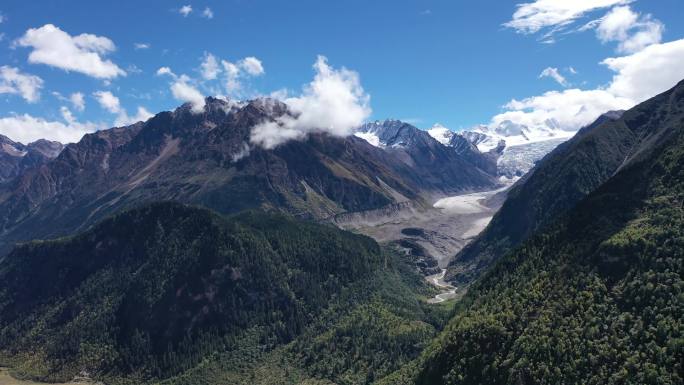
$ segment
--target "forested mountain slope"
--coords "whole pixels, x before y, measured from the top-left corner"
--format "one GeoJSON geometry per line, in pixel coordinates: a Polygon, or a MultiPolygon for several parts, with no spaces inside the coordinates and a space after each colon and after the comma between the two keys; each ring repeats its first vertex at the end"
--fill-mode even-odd
{"type": "Polygon", "coordinates": [[[215,377],[214,384],[249,382],[248,367],[258,368],[276,347],[295,363],[281,366],[299,376],[333,376],[348,371],[351,379],[340,384],[362,383],[370,373],[387,374],[418,355],[421,347],[434,335],[438,323],[430,322],[413,289],[426,291],[420,279],[408,273],[399,273],[395,256],[384,253],[372,239],[325,226],[296,221],[283,216],[249,212],[226,218],[206,210],[172,203],[158,203],[119,214],[76,236],[52,241],[36,241],[16,247],[0,265],[0,365],[13,367],[16,375],[53,381],[66,381],[82,371],[109,384],[140,383],[161,379],[192,385],[199,378],[215,377]],[[320,330],[346,329],[349,322],[354,326],[371,314],[374,320],[390,320],[382,329],[355,339],[347,348],[331,347],[339,337],[333,334],[319,340],[320,330]],[[294,341],[294,346],[283,351],[285,344],[294,341]],[[310,373],[306,370],[316,363],[316,369],[310,373]],[[389,290],[401,299],[392,299],[389,290]],[[330,363],[337,356],[341,362],[330,363]],[[372,343],[376,338],[382,345],[372,343]]]}
{"type": "Polygon", "coordinates": [[[562,219],[534,236],[494,265],[469,291],[460,311],[417,361],[385,380],[386,384],[597,384],[682,384],[684,377],[684,153],[684,88],[680,86],[626,114],[625,125],[640,123],[644,127],[640,135],[642,145],[619,167],[619,171],[567,213],[562,219]],[[646,108],[653,112],[647,115],[635,113],[646,108]]]}

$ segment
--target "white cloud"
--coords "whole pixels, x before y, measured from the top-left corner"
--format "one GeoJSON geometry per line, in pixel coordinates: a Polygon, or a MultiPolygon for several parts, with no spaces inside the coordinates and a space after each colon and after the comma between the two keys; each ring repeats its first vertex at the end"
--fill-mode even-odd
{"type": "Polygon", "coordinates": [[[238,79],[240,72],[240,68],[235,64],[225,60],[222,60],[222,65],[226,75],[225,85],[227,93],[230,95],[232,95],[239,91],[241,87],[241,83],[238,79]]]}
{"type": "Polygon", "coordinates": [[[96,91],[93,95],[99,103],[101,107],[114,114],[117,114],[121,112],[120,99],[108,91],[96,91]]]}
{"type": "Polygon", "coordinates": [[[83,111],[85,108],[85,99],[83,93],[79,92],[75,92],[70,95],[69,99],[74,107],[76,109],[79,111],[83,111]]]}
{"type": "Polygon", "coordinates": [[[148,43],[134,43],[134,48],[137,50],[141,50],[148,49],[152,46],[148,43]]]}
{"type": "Polygon", "coordinates": [[[181,101],[190,103],[192,112],[197,113],[201,113],[204,109],[206,103],[203,95],[198,89],[189,84],[190,78],[184,75],[181,75],[172,83],[171,88],[172,93],[175,98],[181,101]]]}
{"type": "Polygon", "coordinates": [[[616,5],[623,5],[631,2],[633,0],[536,0],[535,2],[519,4],[511,20],[503,25],[514,29],[520,33],[529,34],[536,33],[544,29],[551,28],[550,34],[576,21],[590,12],[610,7],[616,5]]]}
{"type": "Polygon", "coordinates": [[[122,111],[117,117],[115,121],[115,126],[124,126],[132,124],[141,121],[145,121],[149,119],[154,116],[153,114],[143,107],[139,106],[136,115],[130,116],[125,112],[127,111],[122,111]]]}
{"type": "Polygon", "coordinates": [[[62,106],[60,109],[62,116],[65,121],[70,124],[73,124],[77,121],[71,112],[66,106],[62,106]]]}
{"type": "Polygon", "coordinates": [[[302,95],[284,100],[293,115],[285,115],[272,122],[265,122],[252,128],[250,141],[255,144],[267,149],[273,148],[287,141],[295,139],[301,139],[314,132],[322,132],[337,136],[349,136],[370,115],[371,111],[369,104],[370,97],[366,94],[362,87],[357,73],[344,68],[336,70],[329,66],[325,57],[319,56],[314,66],[316,74],[312,82],[304,87],[302,95]]]}
{"type": "Polygon", "coordinates": [[[192,6],[190,5],[185,5],[181,7],[178,12],[185,17],[187,17],[193,10],[192,6]]]}
{"type": "Polygon", "coordinates": [[[145,121],[154,115],[142,107],[138,107],[137,114],[133,116],[129,116],[126,110],[121,107],[119,98],[115,96],[109,91],[98,91],[93,94],[97,100],[101,107],[112,113],[117,115],[114,124],[116,126],[125,126],[140,121],[145,121]]]}
{"type": "MultiPolygon", "coordinates": [[[[199,69],[200,74],[205,81],[216,80],[223,73],[222,81],[223,81],[227,95],[234,97],[238,97],[243,96],[243,86],[242,81],[247,78],[259,76],[264,74],[264,68],[262,62],[255,57],[246,57],[234,63],[227,60],[220,60],[210,53],[205,53],[204,57],[199,69]]],[[[216,88],[212,88],[212,92],[217,93],[221,93],[216,88]]]]}
{"type": "Polygon", "coordinates": [[[33,116],[26,114],[0,118],[0,133],[22,143],[29,143],[41,139],[53,140],[65,143],[77,142],[84,134],[93,132],[100,128],[98,125],[89,122],[85,123],[74,122],[66,124],[56,121],[48,121],[42,118],[33,116]]]}
{"type": "Polygon", "coordinates": [[[632,55],[605,59],[602,63],[616,73],[607,89],[610,93],[631,99],[636,104],[669,89],[684,78],[684,38],[671,42],[651,45],[632,55]]]}
{"type": "Polygon", "coordinates": [[[156,73],[158,76],[167,75],[174,77],[176,76],[169,67],[164,66],[159,68],[156,73]]]}
{"type": "Polygon", "coordinates": [[[219,66],[218,62],[215,56],[210,53],[205,53],[204,58],[201,64],[200,68],[200,72],[202,76],[205,80],[211,80],[216,79],[221,70],[219,66]]]}
{"type": "Polygon", "coordinates": [[[264,74],[264,69],[261,61],[254,57],[247,57],[240,61],[239,66],[249,74],[253,76],[258,76],[264,74]]]}
{"type": "Polygon", "coordinates": [[[619,41],[618,52],[627,53],[632,53],[637,52],[649,45],[657,43],[661,41],[664,28],[663,24],[649,15],[643,16],[635,12],[628,6],[619,6],[614,8],[596,23],[596,30],[599,40],[605,43],[613,41],[619,41]]]}
{"type": "Polygon", "coordinates": [[[115,50],[115,44],[108,38],[85,33],[73,37],[52,24],[47,24],[41,27],[30,29],[15,43],[20,46],[33,48],[28,58],[29,62],[49,65],[68,71],[76,71],[97,78],[109,79],[127,75],[124,71],[111,61],[101,57],[115,50]]]}
{"type": "Polygon", "coordinates": [[[560,129],[567,131],[575,131],[594,120],[602,113],[613,110],[630,108],[637,104],[671,88],[684,78],[684,38],[673,42],[651,45],[632,55],[605,59],[602,63],[615,73],[610,83],[603,87],[591,90],[568,89],[561,92],[553,91],[520,100],[513,100],[504,106],[505,111],[493,117],[489,125],[492,128],[503,126],[522,125],[538,130],[560,129]]]}
{"type": "Polygon", "coordinates": [[[573,67],[571,66],[567,68],[568,72],[569,72],[573,75],[575,75],[579,72],[573,67]]]}
{"type": "Polygon", "coordinates": [[[208,7],[207,7],[203,10],[202,15],[202,16],[208,19],[213,19],[214,15],[213,11],[208,7]]]}
{"type": "Polygon", "coordinates": [[[550,77],[562,86],[567,88],[568,84],[568,83],[566,79],[563,75],[561,75],[558,69],[553,67],[548,67],[543,70],[539,76],[540,79],[546,77],[550,77]]]}
{"type": "Polygon", "coordinates": [[[592,90],[569,89],[561,91],[550,91],[538,96],[531,97],[520,100],[513,100],[504,106],[506,111],[493,117],[489,127],[524,126],[533,131],[542,132],[552,130],[575,131],[593,121],[601,114],[611,110],[628,109],[634,104],[630,99],[618,96],[604,90],[592,90]]]}
{"type": "Polygon", "coordinates": [[[43,80],[37,76],[23,73],[17,68],[6,66],[0,66],[0,94],[4,93],[21,95],[27,102],[36,102],[40,97],[40,90],[43,84],[43,80]]]}

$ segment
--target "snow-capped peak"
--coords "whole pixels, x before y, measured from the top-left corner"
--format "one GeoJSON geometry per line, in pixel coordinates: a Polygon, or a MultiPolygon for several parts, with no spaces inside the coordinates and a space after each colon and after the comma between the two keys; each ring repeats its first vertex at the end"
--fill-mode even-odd
{"type": "Polygon", "coordinates": [[[433,127],[427,130],[428,134],[438,141],[444,145],[448,145],[455,133],[448,128],[444,126],[439,123],[435,123],[433,127]]]}
{"type": "Polygon", "coordinates": [[[370,122],[363,125],[357,129],[354,135],[367,141],[371,144],[377,147],[404,147],[410,144],[413,135],[412,131],[418,129],[402,121],[393,119],[386,119],[388,120],[370,122]]]}

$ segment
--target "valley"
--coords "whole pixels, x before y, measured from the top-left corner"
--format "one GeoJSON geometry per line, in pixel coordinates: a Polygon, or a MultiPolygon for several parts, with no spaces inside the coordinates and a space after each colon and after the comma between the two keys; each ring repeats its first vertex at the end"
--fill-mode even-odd
{"type": "MultiPolygon", "coordinates": [[[[370,236],[382,244],[398,244],[401,248],[401,241],[408,241],[421,247],[427,256],[435,260],[440,268],[445,268],[454,256],[471,240],[485,228],[504,200],[506,191],[511,186],[507,184],[497,189],[451,196],[438,199],[430,206],[424,207],[408,203],[390,210],[377,210],[373,212],[358,213],[345,216],[344,219],[338,219],[334,222],[342,228],[370,236]]],[[[410,248],[404,247],[407,252],[411,252],[410,248]]]]}

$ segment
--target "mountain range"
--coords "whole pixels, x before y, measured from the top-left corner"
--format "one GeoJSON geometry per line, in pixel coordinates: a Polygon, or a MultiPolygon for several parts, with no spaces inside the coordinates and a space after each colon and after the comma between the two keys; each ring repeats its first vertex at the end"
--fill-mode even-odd
{"type": "Polygon", "coordinates": [[[81,230],[124,208],[159,200],[171,200],[202,205],[225,214],[251,208],[283,211],[302,218],[323,219],[342,213],[368,210],[408,201],[429,205],[433,197],[491,188],[498,182],[494,176],[471,164],[458,154],[448,150],[422,131],[413,129],[411,146],[387,152],[353,136],[343,137],[315,134],[302,141],[291,141],[270,151],[249,144],[250,130],[256,124],[288,113],[286,105],[271,99],[259,99],[239,105],[208,97],[204,112],[196,115],[187,104],[171,112],[161,112],[148,121],[89,134],[77,143],[66,146],[56,159],[33,168],[0,186],[0,251],[7,251],[16,242],[64,235],[81,230]]]}
{"type": "Polygon", "coordinates": [[[57,157],[64,147],[61,143],[52,141],[40,140],[25,145],[13,141],[5,136],[0,135],[0,183],[10,180],[20,175],[27,170],[44,164],[57,157]]]}
{"type": "MultiPolygon", "coordinates": [[[[511,124],[456,133],[439,129],[426,131],[397,120],[368,122],[347,138],[318,133],[266,150],[250,142],[250,128],[292,113],[286,104],[265,97],[240,104],[209,97],[201,114],[186,105],[130,126],[99,131],[63,148],[45,141],[25,146],[3,138],[8,165],[14,168],[0,185],[0,345],[0,366],[11,368],[14,377],[51,382],[68,381],[76,377],[113,385],[159,383],[167,385],[224,384],[406,385],[527,384],[680,384],[684,379],[684,241],[684,82],[628,111],[608,112],[567,140],[552,129],[537,131],[511,124]],[[504,202],[491,221],[441,272],[433,264],[422,270],[415,262],[420,245],[384,242],[337,228],[342,217],[404,209],[420,217],[438,198],[457,196],[453,216],[478,214],[490,199],[504,202]],[[34,151],[43,155],[35,164],[22,166],[20,161],[34,151]],[[505,192],[501,180],[516,182],[505,192]]],[[[402,232],[416,239],[438,235],[399,222],[402,232]]]]}

